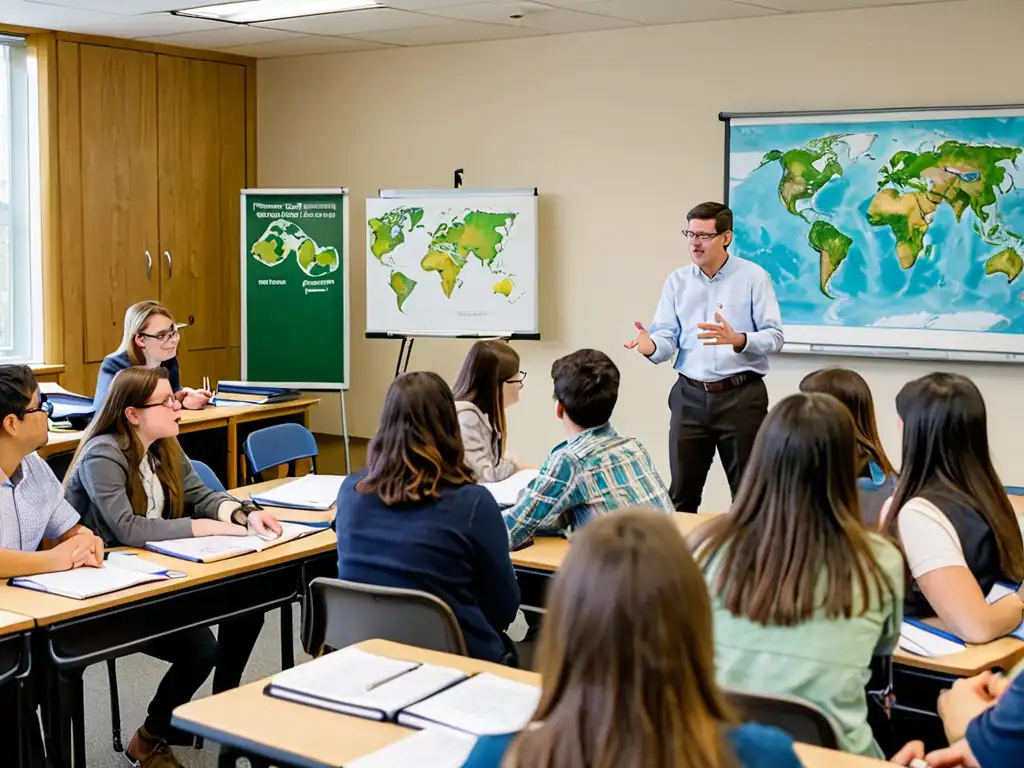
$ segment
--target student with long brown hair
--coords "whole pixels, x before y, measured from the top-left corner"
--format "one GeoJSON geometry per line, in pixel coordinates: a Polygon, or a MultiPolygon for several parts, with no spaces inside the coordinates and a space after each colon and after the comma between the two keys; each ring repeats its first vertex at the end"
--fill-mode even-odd
{"type": "Polygon", "coordinates": [[[551,587],[538,650],[543,686],[540,702],[530,724],[520,735],[480,739],[464,768],[495,768],[499,765],[538,768],[609,768],[628,765],[646,768],[795,768],[800,765],[790,738],[776,729],[758,725],[740,725],[715,682],[711,608],[704,580],[675,524],[662,513],[634,508],[596,519],[578,533],[551,587]]]}
{"type": "Polygon", "coordinates": [[[496,482],[508,478],[519,469],[515,461],[504,455],[507,442],[506,409],[519,402],[526,375],[520,368],[520,355],[504,340],[481,340],[472,345],[452,389],[458,414],[459,426],[467,463],[473,471],[479,482],[496,482]]]}
{"type": "MultiPolygon", "coordinates": [[[[125,545],[140,547],[149,541],[204,535],[246,535],[248,526],[260,534],[281,533],[279,522],[268,511],[250,511],[233,497],[207,488],[198,477],[177,442],[180,402],[174,395],[166,371],[162,368],[130,367],[115,375],[103,406],[86,431],[75,454],[65,482],[67,500],[109,546],[125,545]]],[[[147,718],[127,748],[126,755],[144,768],[175,768],[180,765],[167,744],[191,743],[191,737],[170,727],[172,709],[189,701],[215,666],[213,689],[217,693],[237,686],[263,623],[263,614],[249,614],[221,623],[216,638],[208,627],[197,627],[154,641],[143,649],[147,655],[172,663],[150,703],[147,718]]]]}
{"type": "Polygon", "coordinates": [[[788,396],[775,406],[761,426],[740,489],[728,513],[700,528],[695,537],[696,555],[708,583],[714,614],[717,676],[721,685],[759,693],[792,695],[817,705],[830,718],[843,750],[882,758],[868,722],[867,684],[873,655],[889,655],[897,644],[902,620],[903,562],[898,549],[881,536],[866,529],[859,520],[856,480],[858,461],[853,420],[847,408],[830,395],[815,393],[788,396]]]}
{"type": "Polygon", "coordinates": [[[920,618],[938,616],[950,631],[969,643],[984,643],[1011,632],[1024,618],[1024,604],[1018,591],[990,604],[984,599],[997,580],[1020,584],[1024,577],[1024,522],[1015,513],[991,460],[987,432],[987,413],[982,395],[970,379],[953,373],[933,373],[907,383],[897,396],[896,406],[901,425],[903,454],[900,479],[883,518],[886,530],[901,542],[913,582],[907,596],[906,615],[920,618]]]}
{"type": "Polygon", "coordinates": [[[520,595],[508,550],[508,535],[499,507],[488,490],[478,485],[465,459],[452,392],[442,378],[433,372],[409,372],[393,380],[386,395],[379,427],[369,446],[367,468],[347,477],[340,489],[335,523],[338,544],[339,578],[362,583],[424,591],[444,601],[455,613],[471,657],[509,664],[515,657],[504,631],[516,616],[520,595]]]}
{"type": "Polygon", "coordinates": [[[834,396],[848,408],[853,418],[859,455],[858,486],[862,520],[867,525],[873,527],[877,525],[882,507],[895,489],[897,474],[884,449],[878,431],[872,394],[868,384],[860,374],[848,369],[835,367],[818,370],[805,376],[799,387],[802,392],[821,392],[834,396]]]}

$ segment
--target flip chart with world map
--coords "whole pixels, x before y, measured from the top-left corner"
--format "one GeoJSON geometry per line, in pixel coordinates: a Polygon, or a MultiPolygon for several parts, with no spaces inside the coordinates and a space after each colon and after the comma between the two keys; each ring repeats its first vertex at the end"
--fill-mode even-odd
{"type": "Polygon", "coordinates": [[[452,190],[445,194],[404,197],[383,196],[366,200],[367,295],[367,335],[499,335],[534,336],[538,333],[537,198],[531,189],[527,194],[492,195],[452,190]]]}
{"type": "Polygon", "coordinates": [[[1017,185],[1024,182],[1024,109],[962,109],[726,117],[728,202],[735,214],[735,252],[762,265],[771,275],[782,313],[787,345],[818,352],[838,347],[904,357],[908,350],[924,350],[924,356],[939,358],[961,356],[1001,361],[1024,360],[1024,192],[1017,185]]]}

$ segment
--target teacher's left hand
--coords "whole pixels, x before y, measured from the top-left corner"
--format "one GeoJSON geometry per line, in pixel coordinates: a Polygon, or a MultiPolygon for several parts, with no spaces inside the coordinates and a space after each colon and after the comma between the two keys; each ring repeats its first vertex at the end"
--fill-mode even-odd
{"type": "Polygon", "coordinates": [[[736,332],[720,313],[716,312],[714,317],[718,324],[708,323],[698,323],[698,328],[706,332],[697,334],[699,339],[704,339],[704,345],[729,345],[738,350],[742,349],[746,342],[745,334],[736,332]]]}

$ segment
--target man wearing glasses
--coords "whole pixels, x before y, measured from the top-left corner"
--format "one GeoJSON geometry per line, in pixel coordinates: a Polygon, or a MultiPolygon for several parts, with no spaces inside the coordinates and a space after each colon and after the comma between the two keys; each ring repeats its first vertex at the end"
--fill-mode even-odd
{"type": "Polygon", "coordinates": [[[679,375],[669,397],[671,415],[670,434],[671,499],[677,511],[697,512],[715,451],[719,453],[733,497],[737,490],[757,432],[767,412],[768,398],[763,379],[768,370],[767,354],[782,350],[783,336],[780,312],[769,274],[759,266],[726,251],[733,239],[733,213],[725,205],[706,201],[688,212],[686,236],[692,263],[676,270],[667,279],[650,330],[636,321],[637,336],[625,345],[658,364],[675,357],[674,367],[679,375]]]}

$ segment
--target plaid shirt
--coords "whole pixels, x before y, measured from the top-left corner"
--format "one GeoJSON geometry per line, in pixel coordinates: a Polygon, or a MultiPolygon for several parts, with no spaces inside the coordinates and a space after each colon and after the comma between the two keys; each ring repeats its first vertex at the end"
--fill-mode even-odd
{"type": "Polygon", "coordinates": [[[517,547],[539,530],[565,529],[571,532],[580,527],[593,517],[626,507],[641,507],[673,512],[674,508],[665,485],[658,474],[647,451],[637,439],[621,437],[609,423],[581,433],[556,446],[544,461],[538,477],[527,486],[517,504],[503,513],[509,531],[510,547],[517,547]]]}

